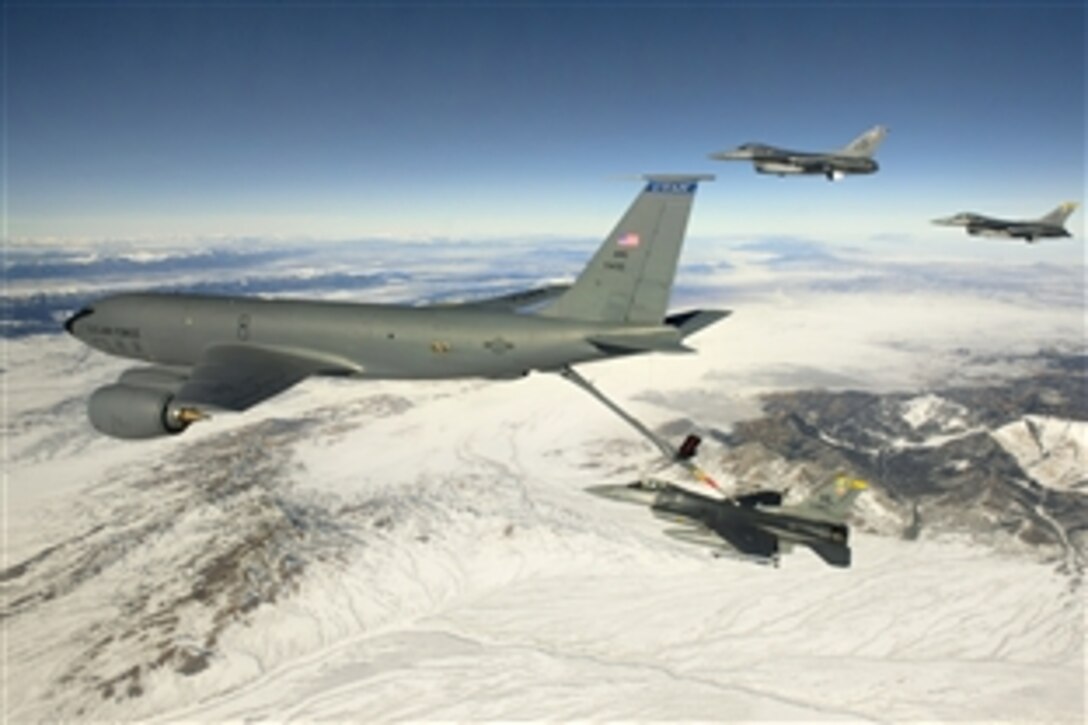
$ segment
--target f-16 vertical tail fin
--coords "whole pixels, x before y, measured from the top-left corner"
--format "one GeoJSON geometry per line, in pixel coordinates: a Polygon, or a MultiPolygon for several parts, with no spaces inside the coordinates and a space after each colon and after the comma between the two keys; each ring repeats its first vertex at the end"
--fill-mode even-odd
{"type": "Polygon", "coordinates": [[[547,316],[590,321],[641,324],[661,324],[665,315],[695,192],[699,182],[713,179],[713,175],[654,175],[645,177],[647,183],[570,289],[539,314],[547,316]]]}
{"type": "Polygon", "coordinates": [[[863,133],[841,149],[839,153],[849,156],[872,157],[884,139],[888,131],[886,127],[877,125],[863,133]]]}
{"type": "Polygon", "coordinates": [[[815,488],[810,496],[793,509],[794,512],[830,521],[841,522],[846,520],[858,496],[870,487],[866,481],[840,474],[815,488]]]}
{"type": "Polygon", "coordinates": [[[1051,224],[1057,226],[1062,226],[1070,215],[1077,209],[1078,205],[1076,202],[1065,202],[1050,212],[1039,219],[1038,221],[1045,224],[1051,224]]]}

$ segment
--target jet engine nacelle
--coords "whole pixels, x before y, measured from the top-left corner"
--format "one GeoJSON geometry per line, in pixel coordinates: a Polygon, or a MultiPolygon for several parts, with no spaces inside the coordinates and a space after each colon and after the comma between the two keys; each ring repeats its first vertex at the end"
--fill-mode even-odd
{"type": "Polygon", "coordinates": [[[91,396],[88,406],[88,415],[94,428],[103,434],[122,439],[144,439],[177,434],[185,430],[191,421],[182,416],[172,407],[173,395],[170,391],[141,387],[123,383],[115,383],[97,389],[91,396]]]}

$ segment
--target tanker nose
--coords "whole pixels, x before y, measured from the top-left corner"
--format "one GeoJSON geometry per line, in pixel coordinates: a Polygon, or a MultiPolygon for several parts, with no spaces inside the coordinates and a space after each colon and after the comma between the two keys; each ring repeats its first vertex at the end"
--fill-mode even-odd
{"type": "Polygon", "coordinates": [[[70,317],[64,322],[64,329],[70,334],[78,337],[78,331],[77,324],[80,320],[92,315],[94,311],[93,308],[87,307],[80,310],[70,317]]]}

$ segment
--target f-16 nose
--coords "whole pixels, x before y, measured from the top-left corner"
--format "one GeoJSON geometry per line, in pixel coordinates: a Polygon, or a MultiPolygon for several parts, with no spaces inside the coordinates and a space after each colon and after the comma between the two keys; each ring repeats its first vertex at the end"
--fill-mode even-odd
{"type": "Polygon", "coordinates": [[[713,160],[750,160],[753,156],[752,151],[743,147],[737,149],[721,151],[709,154],[708,157],[713,160]]]}
{"type": "Polygon", "coordinates": [[[65,330],[70,334],[78,337],[76,325],[78,321],[93,314],[94,310],[88,307],[80,310],[67,319],[64,323],[65,330]]]}

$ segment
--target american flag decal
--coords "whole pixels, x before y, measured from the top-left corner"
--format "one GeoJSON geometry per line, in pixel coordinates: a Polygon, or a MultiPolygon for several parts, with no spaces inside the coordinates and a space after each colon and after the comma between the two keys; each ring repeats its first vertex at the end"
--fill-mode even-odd
{"type": "Polygon", "coordinates": [[[617,246],[621,248],[633,248],[638,247],[640,240],[638,235],[634,233],[628,233],[620,236],[617,241],[617,246]]]}

